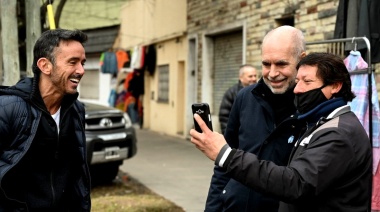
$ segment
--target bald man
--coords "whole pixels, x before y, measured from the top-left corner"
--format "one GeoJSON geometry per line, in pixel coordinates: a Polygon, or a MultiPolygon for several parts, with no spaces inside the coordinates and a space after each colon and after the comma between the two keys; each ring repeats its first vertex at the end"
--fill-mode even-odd
{"type": "MultiPolygon", "coordinates": [[[[294,104],[294,95],[293,90],[295,86],[296,68],[297,63],[305,56],[305,41],[301,31],[291,26],[282,26],[272,30],[264,37],[261,48],[262,77],[256,84],[248,86],[242,89],[237,95],[228,118],[228,122],[224,137],[228,144],[231,148],[240,149],[255,154],[259,159],[264,160],[271,161],[278,165],[286,165],[288,161],[290,153],[299,134],[299,126],[291,124],[296,121],[293,115],[296,111],[294,104]]],[[[242,183],[238,182],[225,173],[225,169],[220,166],[215,166],[207,199],[205,211],[234,211],[277,212],[279,207],[279,199],[248,187],[242,183]]],[[[190,133],[193,140],[195,134],[192,129],[190,133]]],[[[221,161],[227,160],[227,158],[223,158],[221,161]]],[[[261,179],[265,184],[265,179],[261,179]]]]}

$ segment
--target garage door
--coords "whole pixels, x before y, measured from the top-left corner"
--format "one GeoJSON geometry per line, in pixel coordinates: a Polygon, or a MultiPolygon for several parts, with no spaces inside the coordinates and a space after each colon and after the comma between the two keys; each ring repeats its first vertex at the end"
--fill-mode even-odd
{"type": "Polygon", "coordinates": [[[239,68],[242,64],[242,56],[243,52],[242,43],[242,31],[238,31],[233,33],[225,34],[218,36],[214,38],[214,56],[213,61],[214,67],[213,72],[213,108],[211,108],[213,114],[216,115],[219,113],[219,109],[221,101],[226,90],[233,85],[238,82],[238,76],[239,68]]]}
{"type": "Polygon", "coordinates": [[[91,69],[89,70],[84,70],[86,71],[84,77],[81,79],[80,84],[80,90],[79,95],[80,93],[80,98],[85,99],[98,100],[99,98],[99,70],[91,69]]]}

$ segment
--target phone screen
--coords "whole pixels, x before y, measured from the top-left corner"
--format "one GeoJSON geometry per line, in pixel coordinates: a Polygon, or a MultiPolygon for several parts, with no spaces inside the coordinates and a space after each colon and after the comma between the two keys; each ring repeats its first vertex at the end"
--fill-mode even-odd
{"type": "MultiPolygon", "coordinates": [[[[213,130],[212,125],[210,109],[208,104],[206,103],[195,103],[193,104],[192,105],[192,110],[193,114],[197,113],[203,120],[206,124],[210,130],[213,130]]],[[[202,133],[202,131],[195,119],[194,120],[194,127],[198,132],[202,133]]]]}

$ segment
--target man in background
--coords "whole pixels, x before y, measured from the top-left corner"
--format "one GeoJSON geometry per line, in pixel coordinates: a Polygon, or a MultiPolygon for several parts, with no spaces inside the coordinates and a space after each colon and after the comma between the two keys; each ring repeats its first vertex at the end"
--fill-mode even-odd
{"type": "Polygon", "coordinates": [[[257,79],[258,75],[257,71],[252,65],[247,64],[240,66],[239,73],[239,82],[229,88],[224,94],[220,107],[219,114],[219,120],[222,134],[224,134],[228,121],[229,114],[232,107],[232,105],[237,94],[242,88],[253,84],[257,82],[257,79]]]}

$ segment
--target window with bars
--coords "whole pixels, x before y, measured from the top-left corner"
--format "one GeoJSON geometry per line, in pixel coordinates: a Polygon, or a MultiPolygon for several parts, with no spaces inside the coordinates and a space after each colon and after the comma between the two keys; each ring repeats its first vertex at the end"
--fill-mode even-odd
{"type": "Polygon", "coordinates": [[[169,65],[162,65],[158,66],[158,88],[158,100],[159,102],[168,103],[169,101],[169,65]]]}

